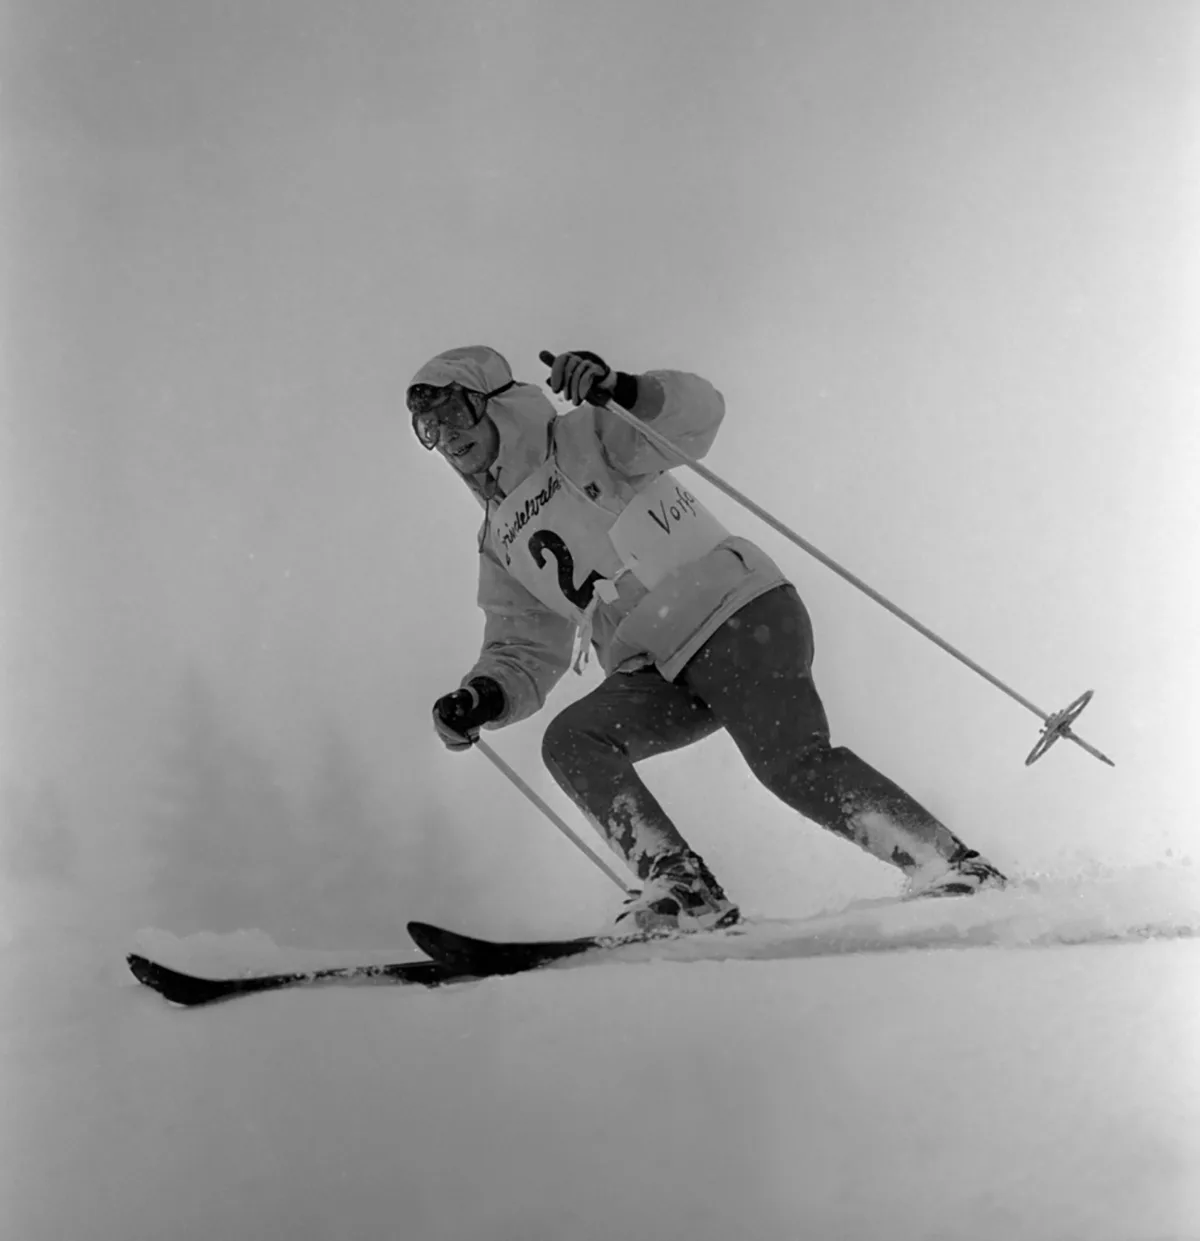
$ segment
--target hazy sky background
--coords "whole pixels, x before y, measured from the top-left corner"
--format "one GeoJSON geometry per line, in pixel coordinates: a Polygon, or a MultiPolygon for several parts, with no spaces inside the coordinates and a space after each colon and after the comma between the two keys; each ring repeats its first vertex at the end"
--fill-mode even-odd
{"type": "MultiPolygon", "coordinates": [[[[431,807],[478,828],[479,854],[500,863],[498,901],[522,912],[566,898],[601,918],[617,894],[476,755],[449,756],[431,735],[429,706],[475,659],[482,623],[474,603],[476,504],[443,464],[416,447],[402,403],[409,376],[432,352],[463,343],[493,344],[526,381],[544,378],[537,350],[589,347],[627,371],[671,366],[704,374],[726,394],[729,417],[707,464],[1047,711],[1096,689],[1078,730],[1117,761],[1112,771],[1066,743],[1027,771],[1037,720],[718,495],[712,507],[782,560],[815,616],[818,678],[839,741],[892,775],[1002,866],[1016,870],[1153,860],[1197,844],[1200,418],[1200,8],[1165,2],[722,3],[383,3],[11,0],[3,6],[1,108],[3,779],[59,782],[98,865],[115,878],[137,869],[139,798],[185,670],[198,669],[290,780],[302,778],[323,719],[333,718],[355,739],[403,834],[431,807]]],[[[879,866],[795,817],[754,784],[725,738],[644,770],[745,907],[787,913],[802,893],[853,892],[892,882],[879,866]]],[[[492,739],[561,811],[573,816],[536,758],[548,712],[492,739]]],[[[551,711],[596,684],[595,667],[562,683],[551,711]]]]}

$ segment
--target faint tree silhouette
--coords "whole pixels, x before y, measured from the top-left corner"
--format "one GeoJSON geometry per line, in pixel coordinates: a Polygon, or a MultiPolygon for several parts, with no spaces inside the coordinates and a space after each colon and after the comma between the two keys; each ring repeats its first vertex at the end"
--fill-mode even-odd
{"type": "Polygon", "coordinates": [[[148,845],[151,858],[150,901],[153,917],[179,932],[257,928],[279,932],[286,907],[286,880],[294,864],[295,834],[289,801],[265,757],[250,747],[223,716],[216,697],[197,669],[187,672],[167,732],[161,768],[148,818],[148,845]]]}
{"type": "Polygon", "coordinates": [[[294,918],[305,934],[331,946],[389,944],[404,936],[404,922],[399,853],[367,766],[339,726],[331,718],[324,723],[303,816],[305,847],[295,855],[306,871],[295,876],[292,898],[302,903],[294,918]]]}
{"type": "Polygon", "coordinates": [[[461,923],[464,911],[471,911],[477,917],[482,917],[495,899],[496,877],[489,874],[486,860],[480,857],[479,843],[469,826],[459,823],[440,805],[431,802],[413,813],[414,821],[409,830],[409,845],[405,852],[405,871],[412,885],[412,911],[407,917],[437,921],[456,920],[461,923]]]}

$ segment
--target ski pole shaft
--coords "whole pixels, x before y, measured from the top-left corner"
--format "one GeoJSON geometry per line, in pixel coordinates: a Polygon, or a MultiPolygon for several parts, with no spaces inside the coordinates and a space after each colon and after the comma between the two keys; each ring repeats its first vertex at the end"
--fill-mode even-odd
{"type": "Polygon", "coordinates": [[[749,511],[769,526],[905,623],[1019,703],[1044,720],[1048,718],[1045,712],[973,660],[782,522],[747,496],[726,482],[698,460],[692,459],[644,424],[639,424],[633,415],[611,402],[608,407],[625,421],[635,424],[663,451],[671,451],[680,461],[749,511]]]}
{"type": "MultiPolygon", "coordinates": [[[[1073,733],[1069,725],[1078,713],[1079,699],[1061,713],[1047,713],[834,560],[700,462],[674,445],[651,426],[637,418],[614,400],[608,399],[606,408],[641,433],[670,460],[685,465],[769,526],[909,626],[1042,720],[1045,734],[1026,762],[1035,761],[1059,737],[1065,737],[1108,765],[1115,766],[1111,759],[1073,733]]],[[[543,350],[538,356],[545,365],[553,365],[555,354],[543,350]]],[[[1088,692],[1082,705],[1092,697],[1088,692]]]]}
{"type": "Polygon", "coordinates": [[[596,855],[553,809],[540,796],[504,759],[481,738],[475,745],[509,780],[521,792],[591,861],[627,893],[634,890],[608,863],[596,855]]]}

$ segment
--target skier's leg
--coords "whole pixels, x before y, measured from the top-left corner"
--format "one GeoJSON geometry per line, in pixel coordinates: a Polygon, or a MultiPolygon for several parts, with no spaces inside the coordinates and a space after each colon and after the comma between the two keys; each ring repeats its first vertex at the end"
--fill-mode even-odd
{"type": "Polygon", "coordinates": [[[831,747],[827,717],[811,675],[814,636],[807,612],[794,588],[787,584],[758,597],[725,623],[687,666],[680,679],[713,709],[715,717],[728,731],[759,780],[787,804],[816,823],[852,841],[877,858],[901,868],[907,875],[944,871],[946,862],[968,851],[959,839],[911,796],[846,747],[831,747]]]}
{"type": "Polygon", "coordinates": [[[668,682],[652,667],[637,672],[612,674],[591,693],[567,707],[550,722],[543,739],[543,760],[559,785],[642,882],[650,878],[660,860],[692,852],[683,837],[633,768],[636,762],[680,748],[711,734],[720,727],[709,707],[681,684],[668,682]]]}

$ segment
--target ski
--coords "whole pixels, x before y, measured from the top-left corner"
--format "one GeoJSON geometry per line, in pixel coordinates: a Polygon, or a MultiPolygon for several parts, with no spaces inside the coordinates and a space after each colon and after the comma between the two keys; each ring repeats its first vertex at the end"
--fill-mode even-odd
{"type": "Polygon", "coordinates": [[[644,934],[621,936],[596,935],[557,940],[519,941],[494,941],[477,938],[424,922],[412,921],[407,924],[408,933],[419,948],[445,967],[473,977],[508,975],[531,971],[545,965],[589,952],[644,942],[661,937],[644,934]]]}
{"type": "MultiPolygon", "coordinates": [[[[679,945],[683,940],[702,945],[722,944],[760,932],[770,935],[774,928],[784,933],[820,926],[822,918],[793,921],[758,922],[744,919],[730,926],[703,932],[634,932],[627,934],[598,934],[562,939],[499,941],[480,938],[421,921],[409,921],[406,929],[416,945],[430,957],[452,969],[477,977],[517,974],[592,952],[601,952],[641,944],[679,945]]],[[[838,914],[824,916],[826,920],[897,904],[905,898],[886,897],[855,901],[838,914]]]]}
{"type": "Polygon", "coordinates": [[[996,941],[1006,922],[986,915],[986,906],[975,906],[982,919],[954,917],[950,908],[970,898],[948,895],[872,898],[853,902],[839,911],[791,919],[745,919],[729,927],[689,932],[635,932],[625,935],[608,933],[561,939],[509,941],[489,940],[420,921],[409,922],[406,929],[416,945],[429,957],[463,976],[476,978],[519,974],[594,953],[603,954],[640,946],[646,950],[623,959],[710,960],[802,958],[934,948],[978,946],[996,941]],[[884,922],[902,911],[912,911],[915,920],[889,927],[884,922]]]}
{"type": "Polygon", "coordinates": [[[295,972],[207,978],[176,970],[136,953],[129,953],[126,958],[130,969],[137,980],[160,994],[171,1003],[187,1007],[193,1007],[252,993],[328,983],[354,984],[361,983],[419,985],[433,987],[467,977],[465,973],[436,960],[399,963],[362,965],[295,972]]]}

